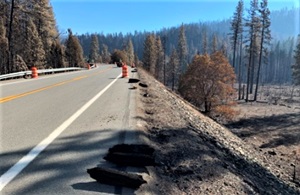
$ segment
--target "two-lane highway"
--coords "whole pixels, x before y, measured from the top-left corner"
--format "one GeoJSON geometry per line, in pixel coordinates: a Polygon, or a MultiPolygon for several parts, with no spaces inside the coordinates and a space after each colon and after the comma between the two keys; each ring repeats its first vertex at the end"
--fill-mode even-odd
{"type": "Polygon", "coordinates": [[[0,162],[0,194],[74,194],[113,193],[120,190],[96,183],[86,174],[86,169],[93,167],[102,162],[102,158],[108,148],[115,144],[124,142],[124,131],[129,135],[134,133],[134,114],[135,106],[134,102],[135,96],[134,90],[129,90],[128,79],[120,78],[122,70],[114,65],[102,65],[95,69],[49,76],[9,83],[0,84],[1,95],[0,102],[1,145],[0,162]]]}

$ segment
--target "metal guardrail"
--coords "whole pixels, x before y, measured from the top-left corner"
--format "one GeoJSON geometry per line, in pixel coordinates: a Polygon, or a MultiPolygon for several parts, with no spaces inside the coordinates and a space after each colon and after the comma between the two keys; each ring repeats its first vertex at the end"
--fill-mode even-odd
{"type": "MultiPolygon", "coordinates": [[[[68,71],[83,70],[85,70],[85,68],[71,67],[67,68],[63,68],[51,69],[43,69],[37,70],[38,74],[48,73],[52,73],[68,71]]],[[[29,77],[32,73],[32,71],[21,71],[23,72],[9,73],[11,74],[0,75],[0,80],[8,79],[12,78],[23,77],[29,75],[29,77]]]]}

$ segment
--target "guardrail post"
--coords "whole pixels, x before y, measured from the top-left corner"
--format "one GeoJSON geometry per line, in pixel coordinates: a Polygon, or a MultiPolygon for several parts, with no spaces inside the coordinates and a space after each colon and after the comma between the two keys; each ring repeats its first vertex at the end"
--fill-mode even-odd
{"type": "Polygon", "coordinates": [[[0,81],[6,79],[11,79],[17,77],[24,77],[25,74],[29,75],[33,78],[37,78],[38,77],[38,73],[42,74],[45,73],[51,73],[62,72],[78,70],[85,70],[86,68],[71,67],[65,68],[47,69],[43,69],[37,70],[35,66],[36,71],[36,74],[32,75],[32,74],[35,70],[33,72],[32,70],[24,71],[13,73],[2,75],[0,75],[0,81]]]}
{"type": "Polygon", "coordinates": [[[32,78],[38,78],[37,68],[33,66],[31,69],[32,73],[32,78]]]}

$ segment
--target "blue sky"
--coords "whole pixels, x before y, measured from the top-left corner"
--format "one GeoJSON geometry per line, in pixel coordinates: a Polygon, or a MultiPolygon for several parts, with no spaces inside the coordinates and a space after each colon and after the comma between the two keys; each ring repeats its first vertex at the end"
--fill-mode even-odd
{"type": "MultiPolygon", "coordinates": [[[[74,34],[95,33],[117,33],[121,32],[124,34],[136,31],[157,31],[163,28],[178,26],[183,23],[190,23],[194,22],[220,20],[230,18],[234,13],[238,0],[153,0],[99,0],[49,0],[53,8],[57,24],[61,32],[65,32],[69,28],[71,28],[74,34]]],[[[270,11],[285,8],[299,7],[299,0],[269,0],[269,7],[270,11]]],[[[250,0],[244,0],[245,7],[249,7],[250,0]]]]}

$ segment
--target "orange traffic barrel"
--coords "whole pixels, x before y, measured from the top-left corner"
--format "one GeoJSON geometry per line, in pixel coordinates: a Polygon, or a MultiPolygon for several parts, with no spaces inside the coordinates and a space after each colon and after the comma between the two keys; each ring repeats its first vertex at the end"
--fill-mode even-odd
{"type": "Polygon", "coordinates": [[[32,67],[31,69],[32,73],[32,78],[38,78],[38,74],[37,69],[36,67],[32,67]]]}
{"type": "Polygon", "coordinates": [[[122,67],[122,76],[123,78],[128,77],[128,68],[126,64],[125,63],[122,67]]]}

